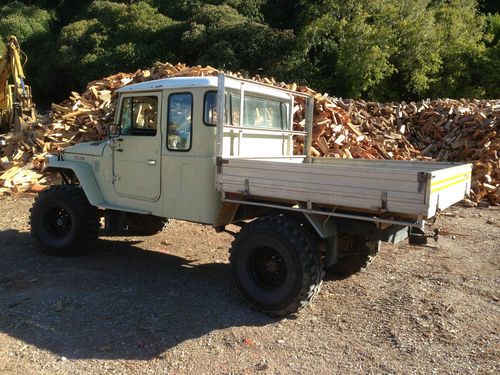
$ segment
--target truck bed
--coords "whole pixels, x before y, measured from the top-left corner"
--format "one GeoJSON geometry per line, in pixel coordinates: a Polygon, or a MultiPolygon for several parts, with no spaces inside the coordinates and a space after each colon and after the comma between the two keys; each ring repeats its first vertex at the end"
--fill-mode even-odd
{"type": "Polygon", "coordinates": [[[242,194],[250,196],[289,201],[308,202],[312,204],[384,214],[386,213],[418,219],[427,219],[433,217],[438,210],[442,210],[463,199],[470,188],[471,164],[435,162],[401,161],[322,158],[312,158],[309,163],[305,158],[290,157],[260,159],[258,158],[226,157],[222,166],[221,172],[218,177],[218,187],[221,192],[242,194]]]}

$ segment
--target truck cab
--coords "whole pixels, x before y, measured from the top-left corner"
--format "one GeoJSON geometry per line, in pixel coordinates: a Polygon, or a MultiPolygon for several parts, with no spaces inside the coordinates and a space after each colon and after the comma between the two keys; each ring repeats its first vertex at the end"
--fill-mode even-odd
{"type": "MultiPolygon", "coordinates": [[[[67,148],[60,157],[65,162],[85,162],[95,181],[92,188],[100,193],[97,198],[90,198],[92,204],[105,208],[130,210],[140,213],[210,224],[214,223],[221,203],[220,194],[216,189],[217,103],[218,77],[194,77],[190,78],[173,78],[130,85],[119,90],[119,99],[113,136],[107,141],[80,144],[67,148]]],[[[293,151],[293,140],[286,131],[291,130],[290,111],[292,98],[288,93],[256,84],[225,78],[225,126],[223,140],[224,156],[290,156],[293,151]],[[244,116],[240,116],[242,106],[244,106],[244,116]],[[241,93],[244,89],[243,100],[241,93]]],[[[49,159],[49,169],[55,162],[49,159]]]]}

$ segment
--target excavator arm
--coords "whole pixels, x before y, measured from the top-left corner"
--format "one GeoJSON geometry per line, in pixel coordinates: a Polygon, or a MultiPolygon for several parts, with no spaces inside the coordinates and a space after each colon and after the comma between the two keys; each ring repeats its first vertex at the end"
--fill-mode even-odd
{"type": "Polygon", "coordinates": [[[14,134],[19,134],[28,128],[30,123],[36,121],[36,116],[35,107],[32,101],[31,88],[24,83],[25,78],[23,66],[21,62],[21,50],[18,42],[16,36],[9,36],[5,45],[0,40],[0,130],[13,130],[14,134]]]}

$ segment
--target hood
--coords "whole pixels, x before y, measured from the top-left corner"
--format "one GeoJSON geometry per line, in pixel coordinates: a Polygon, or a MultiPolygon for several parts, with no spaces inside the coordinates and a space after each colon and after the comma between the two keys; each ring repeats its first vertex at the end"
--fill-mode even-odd
{"type": "Polygon", "coordinates": [[[77,144],[73,146],[68,147],[64,149],[64,154],[77,154],[95,156],[102,156],[103,151],[107,144],[106,140],[101,141],[93,142],[88,142],[77,144]]]}

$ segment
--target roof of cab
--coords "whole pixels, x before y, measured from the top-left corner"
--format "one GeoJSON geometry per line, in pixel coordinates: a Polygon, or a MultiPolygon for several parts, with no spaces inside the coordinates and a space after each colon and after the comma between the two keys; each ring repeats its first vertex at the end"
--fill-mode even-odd
{"type": "MultiPolygon", "coordinates": [[[[218,77],[212,76],[214,77],[177,77],[154,80],[128,85],[118,89],[118,92],[123,93],[142,91],[154,91],[168,89],[185,89],[201,87],[215,88],[216,89],[218,85],[218,77]]],[[[283,99],[289,99],[289,93],[285,90],[258,83],[242,80],[236,78],[225,76],[225,87],[231,89],[240,90],[243,83],[245,86],[245,91],[276,97],[283,99]]]]}
{"type": "Polygon", "coordinates": [[[119,92],[138,91],[156,90],[169,89],[181,88],[196,87],[217,87],[217,77],[178,77],[174,78],[167,78],[143,82],[129,85],[123,87],[118,90],[119,92]]]}

